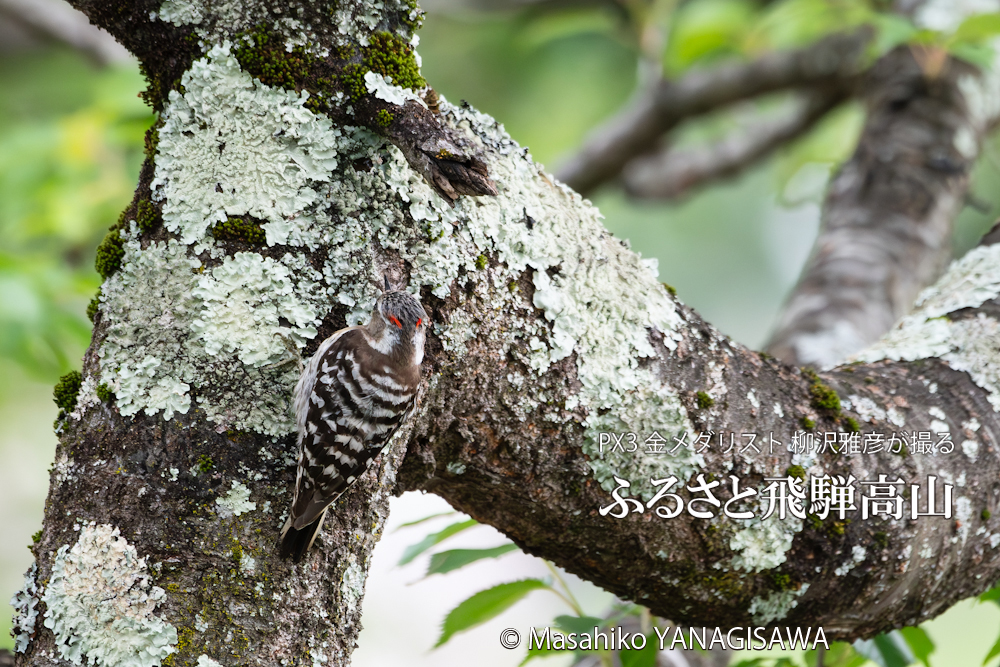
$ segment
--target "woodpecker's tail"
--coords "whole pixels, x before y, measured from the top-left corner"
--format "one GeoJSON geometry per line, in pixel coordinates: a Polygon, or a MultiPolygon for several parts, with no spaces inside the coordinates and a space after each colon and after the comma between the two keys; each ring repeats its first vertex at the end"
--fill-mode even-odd
{"type": "Polygon", "coordinates": [[[292,557],[297,564],[311,547],[320,531],[325,517],[325,509],[314,522],[299,529],[292,527],[292,518],[289,518],[281,532],[280,553],[282,558],[292,557]]]}

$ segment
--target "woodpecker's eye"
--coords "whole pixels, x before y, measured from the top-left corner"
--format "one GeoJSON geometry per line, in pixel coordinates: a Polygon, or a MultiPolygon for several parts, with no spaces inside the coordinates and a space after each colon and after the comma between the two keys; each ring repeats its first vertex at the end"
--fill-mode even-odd
{"type": "Polygon", "coordinates": [[[389,318],[391,322],[397,326],[397,328],[402,328],[401,324],[398,319],[394,316],[389,315],[389,318]]]}
{"type": "Polygon", "coordinates": [[[418,318],[418,320],[416,324],[417,327],[421,326],[422,320],[422,318],[418,318]]]}

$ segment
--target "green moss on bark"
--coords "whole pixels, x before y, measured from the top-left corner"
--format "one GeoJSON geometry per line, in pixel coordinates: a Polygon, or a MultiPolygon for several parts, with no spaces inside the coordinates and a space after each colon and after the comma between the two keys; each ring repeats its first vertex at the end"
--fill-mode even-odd
{"type": "Polygon", "coordinates": [[[211,229],[212,236],[219,240],[240,241],[260,245],[266,243],[266,235],[260,224],[249,219],[229,217],[225,222],[216,223],[211,229]]]}
{"type": "Polygon", "coordinates": [[[66,412],[70,412],[76,407],[78,395],[82,384],[82,374],[78,371],[73,371],[61,377],[55,386],[53,392],[54,401],[56,405],[66,412]]]}
{"type": "Polygon", "coordinates": [[[368,71],[364,66],[357,64],[349,64],[344,67],[340,76],[340,84],[344,94],[353,101],[357,101],[367,93],[367,91],[364,81],[364,74],[368,71]]]}
{"type": "Polygon", "coordinates": [[[96,388],[96,392],[97,396],[101,401],[105,403],[109,403],[113,402],[114,398],[114,393],[110,389],[107,384],[102,383],[96,388]]]}
{"type": "Polygon", "coordinates": [[[233,50],[233,54],[243,69],[266,85],[292,90],[300,89],[308,76],[314,60],[301,46],[294,47],[290,52],[286,50],[283,40],[265,28],[261,27],[245,36],[253,41],[249,44],[245,38],[237,39],[238,46],[233,50]]]}
{"type": "Polygon", "coordinates": [[[96,318],[99,311],[100,298],[100,291],[89,301],[86,311],[87,317],[92,323],[96,323],[96,318]]]}
{"type": "Polygon", "coordinates": [[[806,471],[804,467],[800,465],[793,465],[786,469],[786,475],[790,477],[794,477],[804,481],[806,477],[806,471]]]}
{"type": "Polygon", "coordinates": [[[135,218],[137,225],[142,232],[150,232],[160,221],[160,216],[157,208],[150,200],[140,200],[137,204],[135,218]]]}
{"type": "Polygon", "coordinates": [[[396,35],[386,32],[380,32],[373,35],[370,39],[370,46],[364,49],[364,62],[371,71],[391,77],[393,84],[403,88],[418,89],[426,87],[426,82],[420,73],[412,47],[396,35]]]}
{"type": "Polygon", "coordinates": [[[820,382],[815,382],[810,388],[811,405],[818,410],[839,414],[841,405],[839,397],[835,391],[827,385],[820,382]]]}
{"type": "Polygon", "coordinates": [[[102,278],[107,279],[119,269],[124,255],[124,243],[120,234],[120,229],[117,224],[108,232],[96,251],[95,268],[98,273],[102,278]]]}

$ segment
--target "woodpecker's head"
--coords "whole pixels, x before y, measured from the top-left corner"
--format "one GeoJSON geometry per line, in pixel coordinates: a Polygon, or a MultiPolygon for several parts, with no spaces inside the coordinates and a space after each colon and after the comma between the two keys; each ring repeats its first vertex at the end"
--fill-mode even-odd
{"type": "Polygon", "coordinates": [[[412,295],[404,291],[386,290],[377,300],[368,329],[370,336],[377,342],[376,347],[384,353],[398,357],[400,361],[418,364],[422,361],[426,327],[429,323],[429,318],[418,300],[412,295]]]}

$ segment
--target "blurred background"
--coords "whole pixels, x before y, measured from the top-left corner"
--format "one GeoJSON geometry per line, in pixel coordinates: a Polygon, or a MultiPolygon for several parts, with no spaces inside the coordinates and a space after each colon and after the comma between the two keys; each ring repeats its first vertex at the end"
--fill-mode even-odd
{"type": "MultiPolygon", "coordinates": [[[[40,528],[54,448],[52,386],[60,375],[76,368],[91,334],[85,308],[100,284],[93,266],[95,248],[131,198],[142,159],[143,134],[154,118],[136,95],[145,87],[135,62],[55,0],[0,0],[0,536],[0,647],[11,648],[9,597],[19,588],[30,561],[31,536],[40,528]]],[[[725,333],[753,348],[763,344],[780,304],[796,280],[816,234],[823,191],[831,170],[852,151],[862,120],[861,109],[849,106],[830,116],[807,135],[747,173],[670,204],[636,203],[610,187],[594,196],[610,230],[646,257],[658,257],[661,279],[725,333]]],[[[454,104],[464,100],[501,121],[509,133],[552,171],[579,146],[589,130],[628,101],[642,70],[635,39],[617,16],[599,5],[538,10],[537,6],[473,6],[450,0],[429,2],[419,48],[426,79],[454,104]]],[[[525,649],[504,650],[498,641],[501,629],[551,625],[554,616],[569,613],[565,602],[545,591],[536,592],[491,621],[432,650],[447,611],[472,594],[500,582],[551,574],[543,562],[515,551],[453,572],[425,577],[429,551],[399,567],[406,547],[465,517],[450,515],[401,529],[403,523],[450,510],[438,497],[408,494],[394,501],[387,533],[376,550],[364,604],[364,627],[353,663],[363,667],[406,665],[518,665],[525,649]]],[[[739,48],[775,48],[814,38],[824,27],[805,13],[792,25],[767,14],[792,3],[692,0],[677,8],[671,41],[662,65],[671,74],[713,58],[740,57],[739,48]],[[767,21],[782,28],[767,33],[767,21]]],[[[942,667],[980,665],[995,641],[1000,624],[998,605],[967,601],[924,626],[937,646],[930,663],[942,667]]],[[[954,235],[958,256],[974,244],[1000,211],[1000,146],[992,141],[974,173],[974,206],[965,208],[954,235]]],[[[707,140],[739,121],[740,108],[683,126],[680,140],[707,140]]],[[[604,591],[568,576],[566,582],[588,614],[604,614],[612,599],[604,591]]],[[[455,535],[442,546],[485,548],[505,543],[503,536],[480,525],[455,535]]],[[[568,664],[564,657],[543,664],[568,664]]]]}

